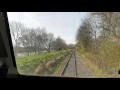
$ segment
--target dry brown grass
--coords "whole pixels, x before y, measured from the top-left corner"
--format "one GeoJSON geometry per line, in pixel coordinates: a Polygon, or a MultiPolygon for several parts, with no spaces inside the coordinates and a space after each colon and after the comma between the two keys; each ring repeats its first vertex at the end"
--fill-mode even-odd
{"type": "Polygon", "coordinates": [[[69,55],[64,56],[66,55],[62,55],[58,57],[54,60],[49,61],[43,64],[40,64],[36,70],[34,71],[34,75],[42,75],[47,72],[47,73],[52,71],[53,67],[54,68],[62,61],[66,58],[66,56],[70,55],[68,54],[69,55]]]}
{"type": "Polygon", "coordinates": [[[39,65],[37,69],[35,70],[34,75],[39,74],[41,74],[45,69],[45,64],[41,64],[43,65],[39,65]]]}

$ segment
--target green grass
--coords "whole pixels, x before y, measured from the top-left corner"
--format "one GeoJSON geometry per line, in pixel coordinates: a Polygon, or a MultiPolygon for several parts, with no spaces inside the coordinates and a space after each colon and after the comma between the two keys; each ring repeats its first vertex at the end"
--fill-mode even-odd
{"type": "Polygon", "coordinates": [[[68,57],[66,57],[60,64],[57,68],[56,70],[53,74],[53,76],[60,76],[61,73],[64,68],[64,67],[68,61],[68,57]]]}
{"type": "Polygon", "coordinates": [[[20,74],[24,74],[31,75],[32,73],[32,76],[34,72],[39,65],[43,64],[56,59],[57,58],[71,51],[69,50],[61,50],[63,51],[59,51],[48,53],[43,54],[39,55],[34,55],[28,56],[21,58],[17,59],[16,62],[18,71],[20,74]]]}

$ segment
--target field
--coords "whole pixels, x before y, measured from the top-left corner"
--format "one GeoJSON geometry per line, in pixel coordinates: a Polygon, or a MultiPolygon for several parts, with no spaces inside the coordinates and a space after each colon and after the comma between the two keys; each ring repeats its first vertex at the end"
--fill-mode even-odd
{"type": "Polygon", "coordinates": [[[63,51],[59,51],[48,53],[43,54],[39,55],[34,55],[28,56],[21,58],[17,59],[16,61],[18,72],[21,74],[30,75],[34,75],[32,74],[37,75],[51,75],[55,71],[57,66],[61,63],[61,60],[62,62],[65,58],[66,57],[70,54],[71,50],[61,50],[63,51]]]}

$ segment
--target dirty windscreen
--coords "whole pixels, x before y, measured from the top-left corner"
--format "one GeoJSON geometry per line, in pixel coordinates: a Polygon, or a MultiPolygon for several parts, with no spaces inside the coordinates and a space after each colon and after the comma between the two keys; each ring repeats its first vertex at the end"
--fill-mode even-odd
{"type": "Polygon", "coordinates": [[[118,12],[8,12],[8,16],[11,35],[12,37],[12,41],[14,49],[14,53],[16,60],[17,68],[20,74],[26,75],[49,76],[75,77],[95,78],[108,77],[119,77],[118,73],[120,68],[120,13],[118,12]]]}

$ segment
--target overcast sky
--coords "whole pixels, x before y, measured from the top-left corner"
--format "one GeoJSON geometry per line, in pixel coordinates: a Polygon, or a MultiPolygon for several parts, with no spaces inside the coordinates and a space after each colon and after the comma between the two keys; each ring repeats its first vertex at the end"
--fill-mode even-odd
{"type": "Polygon", "coordinates": [[[75,35],[78,28],[81,23],[81,19],[85,17],[86,16],[86,12],[8,12],[8,17],[9,21],[18,21],[24,23],[26,26],[31,27],[35,27],[33,28],[40,27],[45,27],[47,32],[52,33],[53,33],[55,37],[58,37],[59,36],[65,40],[67,44],[73,43],[74,45],[75,43],[75,35]]]}

